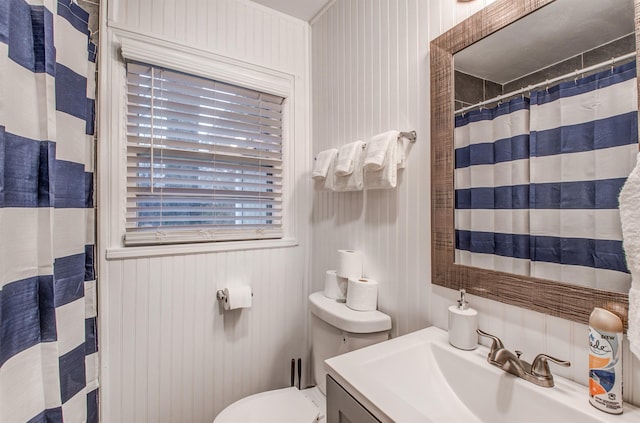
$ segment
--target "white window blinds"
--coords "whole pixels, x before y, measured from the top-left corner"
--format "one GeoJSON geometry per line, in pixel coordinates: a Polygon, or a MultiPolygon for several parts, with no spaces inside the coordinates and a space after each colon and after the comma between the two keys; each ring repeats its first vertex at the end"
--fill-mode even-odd
{"type": "Polygon", "coordinates": [[[125,245],[275,238],[282,238],[282,112],[284,98],[277,96],[151,65],[129,62],[127,66],[127,184],[125,245]]]}

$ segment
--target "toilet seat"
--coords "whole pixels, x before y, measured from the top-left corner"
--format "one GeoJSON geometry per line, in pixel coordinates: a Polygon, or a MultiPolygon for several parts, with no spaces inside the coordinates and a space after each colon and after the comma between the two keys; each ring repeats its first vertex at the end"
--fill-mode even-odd
{"type": "Polygon", "coordinates": [[[215,418],[214,423],[278,423],[287,422],[314,423],[318,417],[320,411],[301,391],[294,387],[290,387],[256,394],[241,399],[228,406],[215,418]]]}

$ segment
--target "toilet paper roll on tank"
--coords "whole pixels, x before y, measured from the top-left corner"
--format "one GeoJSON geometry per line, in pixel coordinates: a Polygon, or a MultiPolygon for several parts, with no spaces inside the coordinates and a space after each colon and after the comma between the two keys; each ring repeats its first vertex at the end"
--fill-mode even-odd
{"type": "Polygon", "coordinates": [[[359,279],[363,274],[363,261],[361,253],[354,250],[338,250],[338,263],[336,271],[338,277],[349,279],[359,279]]]}
{"type": "Polygon", "coordinates": [[[338,261],[336,270],[326,270],[324,295],[329,298],[335,299],[338,301],[346,301],[346,305],[350,308],[357,311],[372,311],[377,309],[378,286],[378,282],[373,279],[363,277],[363,258],[360,252],[353,250],[338,250],[338,261]]]}
{"type": "Polygon", "coordinates": [[[346,299],[347,287],[348,280],[345,278],[339,277],[336,270],[327,270],[325,277],[325,284],[324,295],[328,298],[344,301],[346,299]]]}
{"type": "Polygon", "coordinates": [[[357,311],[372,311],[377,309],[378,283],[376,280],[367,278],[359,278],[357,279],[349,279],[348,283],[346,305],[350,308],[357,311]]]}

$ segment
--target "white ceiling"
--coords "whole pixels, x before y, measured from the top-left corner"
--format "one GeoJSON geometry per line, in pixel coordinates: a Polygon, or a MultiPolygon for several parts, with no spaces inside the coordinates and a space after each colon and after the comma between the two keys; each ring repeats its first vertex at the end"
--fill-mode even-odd
{"type": "MultiPolygon", "coordinates": [[[[538,11],[487,37],[455,55],[455,66],[457,70],[502,84],[506,83],[623,36],[633,32],[634,0],[557,0],[538,11]],[[512,57],[519,57],[516,62],[512,57]]],[[[252,0],[255,2],[308,22],[331,0],[252,0]]]]}
{"type": "Polygon", "coordinates": [[[253,0],[254,2],[259,3],[265,6],[279,11],[288,15],[293,16],[308,22],[318,13],[329,0],[253,0]]]}
{"type": "Polygon", "coordinates": [[[633,0],[558,0],[545,7],[461,51],[454,56],[455,69],[465,73],[502,84],[526,75],[633,32],[634,28],[634,15],[633,0]]]}

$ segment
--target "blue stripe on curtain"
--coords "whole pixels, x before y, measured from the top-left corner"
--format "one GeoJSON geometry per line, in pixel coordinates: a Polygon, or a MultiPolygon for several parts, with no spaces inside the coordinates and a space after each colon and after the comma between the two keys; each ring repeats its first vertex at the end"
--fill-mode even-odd
{"type": "Polygon", "coordinates": [[[456,249],[478,253],[523,259],[529,259],[533,261],[582,266],[619,271],[628,272],[626,265],[621,241],[555,237],[545,236],[535,236],[524,234],[510,234],[487,232],[456,230],[455,235],[456,249]]]}
{"type": "Polygon", "coordinates": [[[0,1],[0,42],[6,44],[8,43],[9,37],[9,32],[11,15],[10,10],[10,1],[0,1]]]}
{"type": "Polygon", "coordinates": [[[26,422],[28,423],[63,423],[63,415],[61,407],[57,407],[45,410],[36,416],[26,422]]]}
{"type": "Polygon", "coordinates": [[[93,135],[95,130],[95,100],[87,97],[86,102],[86,120],[85,133],[88,135],[93,135]]]}
{"type": "Polygon", "coordinates": [[[529,197],[530,199],[529,185],[516,185],[514,186],[490,187],[486,187],[463,189],[459,189],[455,191],[455,209],[529,209],[529,197]]]}
{"type": "Polygon", "coordinates": [[[84,253],[85,261],[85,266],[84,281],[91,281],[96,279],[95,270],[95,260],[94,256],[95,250],[95,245],[85,245],[85,255],[84,253]]]}
{"type": "Polygon", "coordinates": [[[3,164],[3,168],[0,174],[0,207],[51,207],[54,200],[54,194],[49,182],[53,177],[54,168],[53,163],[55,155],[55,143],[44,141],[37,141],[11,134],[6,132],[4,127],[0,126],[0,160],[3,164]]]}
{"type": "Polygon", "coordinates": [[[531,236],[532,261],[537,261],[573,265],[612,270],[623,272],[628,272],[624,256],[624,251],[622,245],[622,241],[575,238],[567,238],[543,236],[531,236]]]}
{"type": "Polygon", "coordinates": [[[59,160],[55,160],[56,143],[45,141],[37,141],[22,137],[6,132],[4,127],[0,126],[0,188],[0,207],[51,207],[55,204],[55,208],[93,208],[93,173],[85,171],[83,164],[59,160]],[[54,187],[50,186],[50,181],[54,181],[54,187]]]}
{"type": "Polygon", "coordinates": [[[92,174],[85,171],[83,164],[60,160],[56,160],[55,199],[55,208],[93,208],[93,187],[92,174]]]}
{"type": "Polygon", "coordinates": [[[85,319],[85,355],[90,355],[97,352],[98,350],[97,325],[97,319],[94,317],[85,319]]]}
{"type": "Polygon", "coordinates": [[[56,110],[62,111],[85,121],[88,116],[87,107],[87,100],[86,95],[80,96],[76,93],[80,92],[85,93],[87,86],[87,81],[85,77],[78,74],[69,68],[57,62],[56,71],[56,110]]]}
{"type": "Polygon", "coordinates": [[[616,67],[612,70],[608,69],[580,79],[577,81],[564,82],[544,90],[531,92],[531,105],[535,104],[540,105],[555,101],[559,99],[582,94],[611,86],[615,84],[629,80],[636,77],[636,63],[633,61],[616,67]]]}
{"type": "Polygon", "coordinates": [[[455,127],[461,127],[476,122],[487,120],[493,120],[498,117],[510,114],[522,110],[529,109],[530,99],[525,97],[515,98],[494,108],[473,110],[467,113],[455,117],[455,127]]]}
{"type": "Polygon", "coordinates": [[[616,209],[618,205],[618,196],[626,178],[618,178],[604,180],[548,183],[523,185],[461,189],[455,191],[455,209],[466,209],[616,209]]]}
{"type": "Polygon", "coordinates": [[[558,154],[589,151],[638,143],[637,111],[576,125],[563,126],[543,131],[531,131],[531,156],[546,156],[558,154]]]}
{"type": "Polygon", "coordinates": [[[89,41],[88,44],[88,60],[93,63],[96,63],[97,55],[97,47],[93,42],[89,41]]]}
{"type": "Polygon", "coordinates": [[[63,404],[65,403],[83,389],[85,388],[86,381],[85,358],[85,348],[84,344],[80,344],[75,348],[67,353],[59,357],[60,391],[63,404]]]}
{"type": "Polygon", "coordinates": [[[53,14],[48,10],[42,6],[31,6],[31,14],[33,33],[34,68],[32,70],[35,72],[45,72],[51,74],[55,71],[55,51],[53,45],[53,14]]]}
{"type": "Polygon", "coordinates": [[[504,162],[529,158],[529,134],[524,134],[505,139],[498,140],[493,142],[474,144],[464,147],[455,149],[455,168],[458,169],[476,165],[494,164],[504,162]]]}
{"type": "Polygon", "coordinates": [[[37,276],[9,283],[0,290],[0,322],[4,322],[0,328],[0,367],[13,356],[29,348],[42,342],[49,342],[57,340],[55,311],[53,301],[53,280],[51,276],[37,276]]]}
{"type": "Polygon", "coordinates": [[[25,68],[37,73],[45,72],[55,76],[55,52],[53,34],[53,14],[42,6],[31,6],[22,0],[3,1],[0,22],[0,41],[9,45],[9,58],[25,68]]]}
{"type": "Polygon", "coordinates": [[[526,259],[530,259],[530,236],[521,234],[511,234],[473,231],[459,230],[455,230],[455,237],[456,249],[485,254],[494,254],[507,257],[526,259]]]}
{"type": "Polygon", "coordinates": [[[618,196],[626,178],[618,178],[612,179],[589,181],[567,182],[536,184],[531,184],[530,194],[532,201],[532,209],[618,209],[618,196]]]}
{"type": "Polygon", "coordinates": [[[54,278],[55,306],[58,307],[72,302],[84,296],[84,279],[86,262],[84,253],[80,254],[63,257],[54,259],[54,278]]]}
{"type": "Polygon", "coordinates": [[[89,40],[89,45],[87,46],[88,56],[88,60],[93,63],[96,63],[96,59],[98,58],[98,46],[97,46],[90,41],[89,40]]]}
{"type": "Polygon", "coordinates": [[[87,394],[87,418],[86,423],[98,423],[99,419],[99,389],[95,389],[87,394]]]}
{"type": "Polygon", "coordinates": [[[90,34],[87,25],[89,18],[89,13],[76,4],[71,0],[58,0],[58,15],[64,18],[78,31],[88,36],[90,34]]]}

